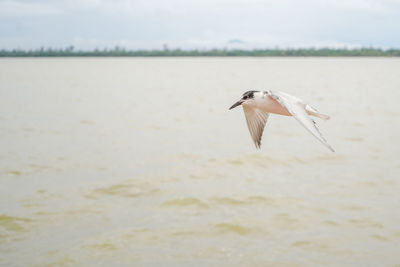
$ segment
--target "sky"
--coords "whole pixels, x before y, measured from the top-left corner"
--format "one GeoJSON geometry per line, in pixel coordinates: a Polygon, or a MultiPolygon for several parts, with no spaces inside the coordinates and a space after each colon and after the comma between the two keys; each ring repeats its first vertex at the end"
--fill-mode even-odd
{"type": "Polygon", "coordinates": [[[161,49],[166,46],[171,49],[241,48],[245,49],[260,48],[338,47],[359,47],[400,48],[400,0],[223,0],[7,0],[0,0],[0,49],[34,49],[42,47],[63,48],[71,45],[78,49],[85,50],[111,48],[118,46],[128,49],[161,49]]]}

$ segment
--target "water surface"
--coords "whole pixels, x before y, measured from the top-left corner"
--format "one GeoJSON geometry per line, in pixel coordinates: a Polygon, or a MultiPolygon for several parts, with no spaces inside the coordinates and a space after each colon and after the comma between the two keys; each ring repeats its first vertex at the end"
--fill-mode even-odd
{"type": "Polygon", "coordinates": [[[394,266],[400,264],[400,181],[400,145],[398,139],[400,135],[400,59],[386,58],[56,58],[52,59],[0,59],[0,264],[6,266],[111,266],[313,266],[394,266]],[[331,117],[330,122],[318,121],[320,129],[337,153],[331,153],[292,118],[271,116],[267,124],[261,150],[256,150],[249,135],[241,108],[227,111],[245,90],[281,90],[299,96],[331,117]]]}

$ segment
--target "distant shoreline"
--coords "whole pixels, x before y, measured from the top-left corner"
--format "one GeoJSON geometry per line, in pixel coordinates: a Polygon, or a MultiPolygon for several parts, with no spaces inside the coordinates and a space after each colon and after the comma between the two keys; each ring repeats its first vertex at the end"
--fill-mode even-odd
{"type": "Polygon", "coordinates": [[[34,50],[30,50],[12,49],[13,50],[0,49],[0,57],[400,57],[400,49],[389,49],[385,50],[377,48],[366,48],[348,49],[344,48],[338,49],[326,48],[282,49],[263,49],[247,50],[221,49],[199,50],[164,49],[162,50],[125,50],[124,48],[116,47],[112,49],[94,50],[89,51],[81,50],[75,50],[73,46],[62,49],[42,48],[34,50]]]}

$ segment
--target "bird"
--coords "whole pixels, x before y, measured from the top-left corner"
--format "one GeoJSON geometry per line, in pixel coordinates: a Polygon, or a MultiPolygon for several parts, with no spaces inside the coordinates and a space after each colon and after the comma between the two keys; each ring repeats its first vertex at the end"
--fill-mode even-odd
{"type": "Polygon", "coordinates": [[[245,116],[248,128],[253,141],[257,149],[261,149],[261,141],[265,125],[271,113],[286,116],[292,116],[305,128],[333,153],[335,150],[328,143],[317,128],[316,123],[310,116],[314,116],[326,120],[331,118],[327,115],[320,113],[317,109],[306,103],[302,99],[284,92],[272,90],[260,91],[251,90],[244,93],[239,101],[232,105],[229,109],[230,110],[240,105],[242,106],[245,116]]]}

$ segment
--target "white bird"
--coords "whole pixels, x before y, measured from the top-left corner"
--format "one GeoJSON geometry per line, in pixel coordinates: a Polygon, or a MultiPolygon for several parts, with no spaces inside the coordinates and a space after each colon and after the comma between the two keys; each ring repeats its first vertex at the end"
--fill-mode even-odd
{"type": "Polygon", "coordinates": [[[240,105],[242,105],[248,127],[252,138],[255,144],[256,148],[260,148],[261,144],[261,140],[264,128],[270,113],[288,116],[292,116],[324,145],[334,153],[334,150],[327,142],[319,131],[314,120],[309,115],[315,116],[325,120],[327,120],[331,117],[320,113],[314,108],[300,99],[296,97],[283,92],[267,90],[268,91],[248,91],[244,93],[241,99],[228,109],[232,109],[240,105]]]}

